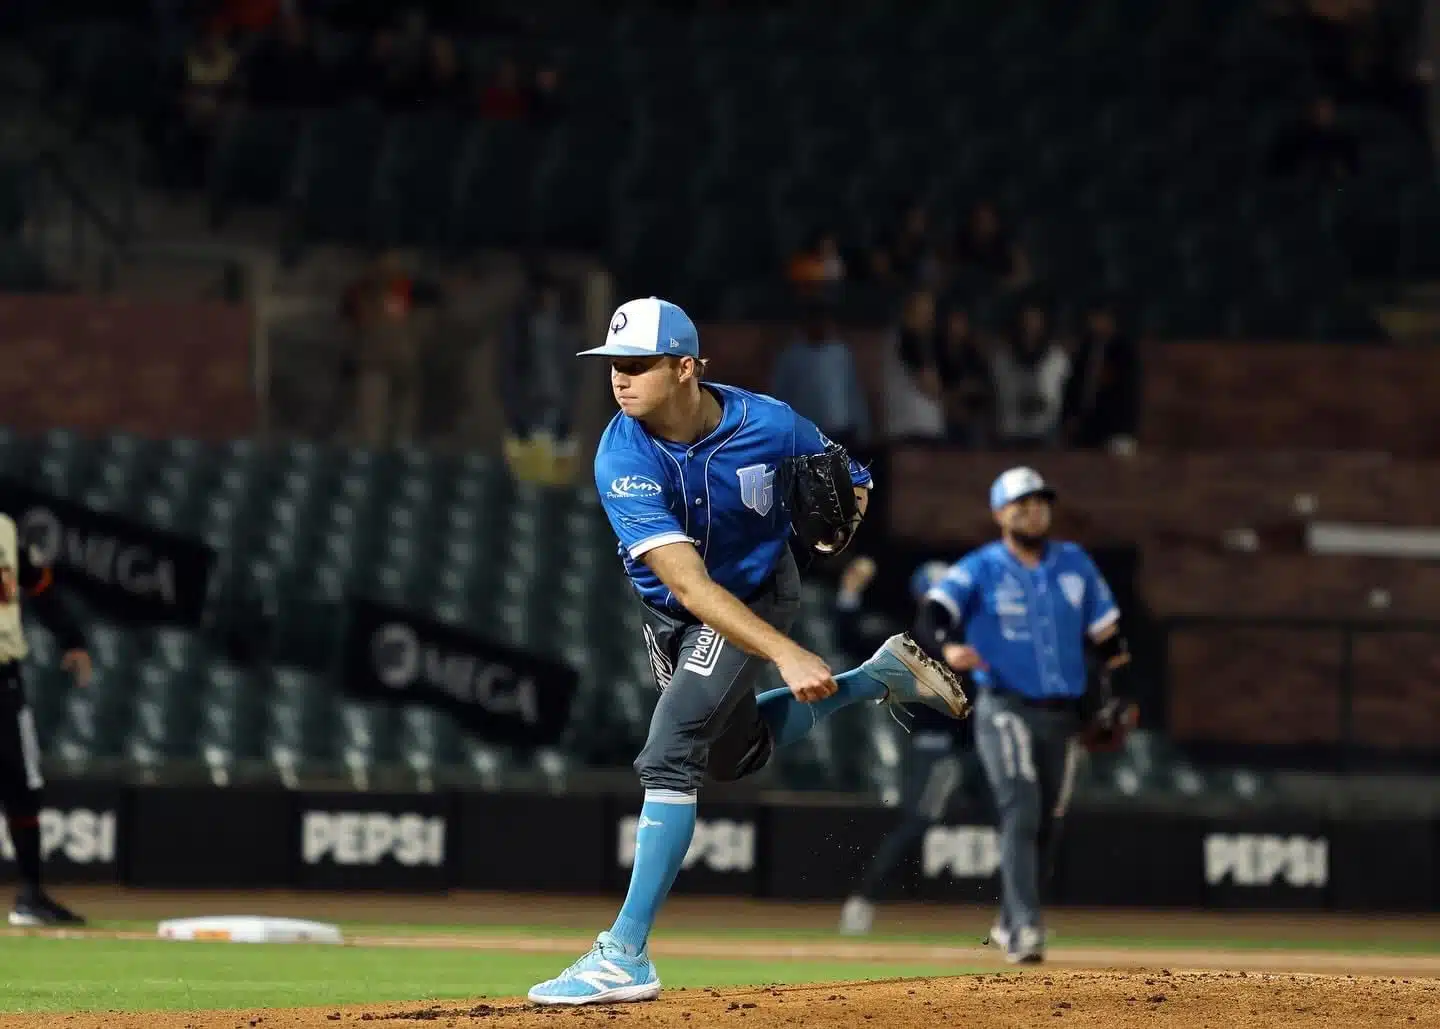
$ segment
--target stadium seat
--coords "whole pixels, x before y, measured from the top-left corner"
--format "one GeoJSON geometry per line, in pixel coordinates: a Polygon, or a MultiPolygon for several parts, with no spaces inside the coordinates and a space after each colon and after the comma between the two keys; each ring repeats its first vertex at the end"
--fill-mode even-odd
{"type": "Polygon", "coordinates": [[[520,199],[530,196],[530,182],[540,150],[540,140],[528,126],[501,123],[474,128],[467,143],[465,162],[456,186],[455,203],[449,223],[449,243],[464,247],[489,246],[515,246],[527,239],[531,229],[530,209],[520,199]]]}
{"type": "Polygon", "coordinates": [[[467,139],[461,122],[449,112],[419,114],[392,120],[386,127],[383,151],[377,171],[375,194],[376,229],[386,245],[437,246],[444,242],[462,163],[466,156],[467,139]]]}
{"type": "Polygon", "coordinates": [[[166,761],[193,753],[199,719],[199,709],[194,670],[181,671],[157,660],[141,663],[135,670],[134,723],[125,745],[128,756],[140,767],[154,769],[166,761]]]}
{"type": "Polygon", "coordinates": [[[377,111],[362,104],[311,115],[302,130],[291,209],[294,225],[303,241],[367,243],[375,238],[371,204],[384,133],[384,120],[377,111]]]}
{"type": "Polygon", "coordinates": [[[302,119],[299,112],[241,108],[231,114],[219,135],[211,158],[208,187],[213,216],[218,222],[226,220],[235,206],[242,204],[280,204],[295,187],[302,119]]]}

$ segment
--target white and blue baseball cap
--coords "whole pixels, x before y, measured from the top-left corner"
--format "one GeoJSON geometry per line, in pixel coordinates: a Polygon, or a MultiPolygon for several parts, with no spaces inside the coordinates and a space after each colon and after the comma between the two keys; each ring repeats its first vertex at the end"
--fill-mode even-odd
{"type": "Polygon", "coordinates": [[[1001,474],[993,483],[990,489],[990,505],[993,512],[1009,504],[1032,495],[1039,495],[1053,501],[1057,495],[1055,489],[1047,484],[1041,475],[1032,468],[1022,466],[1010,469],[1001,474]]]}
{"type": "Polygon", "coordinates": [[[635,357],[674,356],[699,357],[698,332],[692,320],[678,305],[652,296],[628,301],[617,308],[611,318],[605,342],[602,346],[579,352],[578,356],[593,355],[635,357]]]}

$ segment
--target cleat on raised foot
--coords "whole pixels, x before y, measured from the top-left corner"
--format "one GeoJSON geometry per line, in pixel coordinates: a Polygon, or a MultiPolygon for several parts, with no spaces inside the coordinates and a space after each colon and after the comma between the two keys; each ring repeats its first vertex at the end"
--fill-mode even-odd
{"type": "Polygon", "coordinates": [[[963,719],[970,712],[970,704],[959,678],[953,670],[925,653],[907,632],[891,636],[860,668],[887,686],[887,695],[882,702],[890,704],[921,704],[955,719],[963,719]]]}
{"type": "Polygon", "coordinates": [[[645,952],[633,956],[608,932],[602,932],[590,950],[558,976],[532,987],[527,996],[530,1002],[540,1005],[569,1005],[604,1004],[653,1000],[661,992],[661,983],[654,965],[645,952]]]}

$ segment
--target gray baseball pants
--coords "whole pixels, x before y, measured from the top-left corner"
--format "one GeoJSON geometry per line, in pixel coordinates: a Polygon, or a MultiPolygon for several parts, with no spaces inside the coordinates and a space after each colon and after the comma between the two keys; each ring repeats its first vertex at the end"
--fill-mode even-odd
{"type": "MultiPolygon", "coordinates": [[[[634,765],[644,788],[689,792],[697,790],[706,776],[715,781],[733,781],[764,768],[774,749],[770,731],[759,715],[754,686],[767,661],[744,653],[707,626],[645,604],[644,609],[645,644],[660,695],[651,719],[648,737],[634,765]]],[[[751,610],[780,631],[787,634],[800,605],[800,577],[793,557],[787,549],[765,586],[746,601],[751,610]]]]}
{"type": "Polygon", "coordinates": [[[1076,738],[1080,717],[1071,705],[1040,706],[1014,693],[981,689],[975,702],[975,742],[998,811],[1001,859],[1002,899],[999,926],[1011,934],[1024,927],[1043,928],[1041,889],[1061,822],[1070,799],[1081,751],[1076,738]]]}

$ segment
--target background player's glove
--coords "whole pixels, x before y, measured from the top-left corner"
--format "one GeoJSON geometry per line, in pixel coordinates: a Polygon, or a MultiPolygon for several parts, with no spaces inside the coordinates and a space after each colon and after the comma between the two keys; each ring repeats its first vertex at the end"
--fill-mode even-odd
{"type": "Polygon", "coordinates": [[[792,528],[807,548],[823,554],[839,553],[848,545],[858,527],[861,517],[850,472],[849,456],[843,447],[833,444],[820,454],[794,456],[781,464],[780,489],[791,518],[792,528]]]}
{"type": "Polygon", "coordinates": [[[1119,750],[1123,745],[1126,737],[1138,724],[1139,711],[1135,703],[1119,698],[1111,697],[1100,705],[1081,728],[1080,741],[1089,752],[1109,752],[1119,750]]]}

